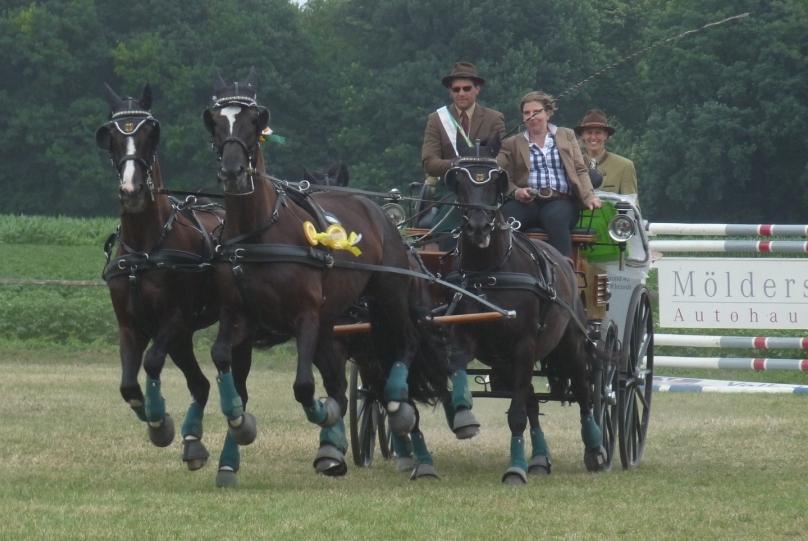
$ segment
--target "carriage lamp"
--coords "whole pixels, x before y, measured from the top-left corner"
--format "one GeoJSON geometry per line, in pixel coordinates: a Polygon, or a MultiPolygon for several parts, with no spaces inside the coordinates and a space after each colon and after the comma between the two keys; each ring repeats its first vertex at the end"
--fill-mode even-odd
{"type": "Polygon", "coordinates": [[[382,207],[384,211],[397,227],[403,224],[406,219],[406,215],[405,211],[401,205],[394,203],[387,203],[382,207]]]}
{"type": "Polygon", "coordinates": [[[628,212],[631,208],[631,204],[621,201],[615,204],[615,210],[619,213],[611,219],[608,228],[608,233],[612,240],[618,243],[620,253],[619,268],[622,272],[624,268],[624,264],[626,245],[627,241],[631,239],[636,232],[636,225],[634,219],[628,216],[628,212]]]}

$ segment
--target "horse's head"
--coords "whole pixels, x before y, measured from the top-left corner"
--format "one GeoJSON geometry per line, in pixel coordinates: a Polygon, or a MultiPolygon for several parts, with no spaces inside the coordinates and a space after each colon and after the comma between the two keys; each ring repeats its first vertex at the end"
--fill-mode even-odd
{"type": "Polygon", "coordinates": [[[349,184],[350,176],[347,166],[343,161],[334,161],[324,172],[318,171],[311,171],[304,167],[303,179],[315,185],[332,186],[337,186],[344,187],[349,184]]]}
{"type": "Polygon", "coordinates": [[[118,171],[120,184],[119,195],[122,206],[126,212],[135,213],[145,210],[148,199],[152,197],[153,181],[152,175],[155,159],[155,151],[160,139],[160,123],[151,116],[152,92],[149,84],[146,84],[140,98],[120,97],[106,84],[107,96],[110,107],[109,122],[98,128],[95,134],[97,145],[101,148],[109,151],[112,163],[118,171]]]}
{"type": "Polygon", "coordinates": [[[469,146],[464,137],[458,136],[457,146],[459,157],[444,177],[448,188],[457,195],[457,200],[461,205],[462,231],[473,243],[482,248],[488,247],[491,233],[496,223],[497,212],[508,186],[508,174],[497,165],[496,157],[502,144],[498,132],[482,145],[479,141],[473,146],[469,146]]]}
{"type": "Polygon", "coordinates": [[[211,108],[204,111],[203,118],[206,127],[211,134],[213,148],[217,151],[221,165],[217,175],[226,193],[238,195],[251,193],[254,187],[252,174],[256,164],[261,134],[268,126],[270,115],[266,108],[258,106],[256,102],[257,77],[253,68],[245,81],[228,86],[223,80],[217,71],[214,77],[214,102],[211,108]]]}

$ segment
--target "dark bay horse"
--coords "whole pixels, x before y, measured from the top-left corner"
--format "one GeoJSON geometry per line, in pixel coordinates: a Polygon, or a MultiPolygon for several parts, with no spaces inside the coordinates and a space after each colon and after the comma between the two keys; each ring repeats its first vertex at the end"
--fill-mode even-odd
{"type": "Polygon", "coordinates": [[[367,298],[375,353],[386,376],[383,393],[393,430],[406,435],[418,420],[410,400],[436,401],[447,393],[447,351],[429,338],[429,331],[421,327],[417,297],[412,294],[407,246],[396,227],[377,204],[363,197],[337,192],[323,192],[305,199],[267,174],[258,140],[269,121],[269,111],[256,103],[256,74],[252,70],[246,81],[229,86],[217,75],[214,81],[214,105],[202,115],[220,159],[218,177],[223,186],[227,220],[216,266],[216,279],[222,300],[219,333],[210,353],[217,368],[222,410],[229,422],[229,432],[239,444],[248,444],[255,435],[255,419],[245,411],[248,391],[234,387],[231,371],[240,369],[233,352],[250,346],[268,332],[292,333],[297,341],[298,361],[293,390],[309,421],[320,426],[319,448],[314,461],[315,471],[328,475],[344,475],[347,470],[344,454],[347,448],[343,417],[347,409],[345,372],[333,349],[333,326],[360,295],[367,298]],[[339,224],[343,243],[322,244],[315,237],[339,224]],[[328,397],[323,402],[315,397],[314,366],[320,371],[328,397]]]}
{"type": "MultiPolygon", "coordinates": [[[[335,335],[334,345],[338,358],[343,366],[350,360],[356,363],[363,382],[375,402],[384,404],[383,390],[385,385],[385,376],[379,365],[371,336],[366,333],[335,335]]],[[[396,460],[396,471],[409,473],[412,479],[439,479],[433,460],[420,429],[419,417],[415,401],[409,401],[416,411],[416,423],[408,435],[400,435],[391,431],[390,436],[396,460]]],[[[333,161],[326,169],[314,171],[304,168],[303,180],[317,186],[348,187],[350,176],[347,165],[341,161],[333,161]]],[[[367,299],[361,297],[338,321],[338,325],[349,325],[355,323],[365,323],[368,319],[367,299]]],[[[432,300],[427,282],[423,278],[411,277],[414,294],[419,296],[422,306],[429,306],[432,300]]],[[[408,251],[410,269],[421,273],[424,269],[415,251],[408,251]]],[[[357,456],[359,447],[357,443],[353,448],[355,453],[354,460],[359,465],[361,458],[357,456]]]]}
{"type": "MultiPolygon", "coordinates": [[[[606,459],[602,433],[592,413],[589,381],[593,365],[603,361],[588,334],[585,309],[578,291],[578,282],[570,262],[547,243],[527,239],[504,220],[499,208],[508,186],[508,174],[497,166],[496,158],[501,142],[497,134],[489,143],[471,148],[460,137],[458,141],[459,161],[446,175],[446,183],[461,205],[461,232],[455,257],[455,272],[447,279],[481,295],[502,308],[516,311],[516,319],[452,326],[452,404],[456,412],[453,427],[459,439],[473,437],[478,431],[479,424],[473,414],[466,369],[469,362],[476,358],[491,367],[492,389],[512,392],[507,422],[511,431],[510,462],[502,481],[509,484],[525,484],[528,474],[550,474],[550,452],[538,420],[538,403],[532,384],[534,367],[539,361],[551,384],[551,394],[562,399],[569,391],[580,408],[585,465],[589,471],[603,470],[606,459]],[[524,433],[529,420],[532,454],[529,464],[525,454],[524,433]]],[[[457,313],[479,312],[479,304],[465,296],[457,305],[457,313]]]]}
{"type": "Polygon", "coordinates": [[[149,439],[160,448],[170,445],[174,437],[174,425],[161,394],[161,373],[168,354],[185,376],[192,400],[182,426],[182,459],[192,471],[203,467],[209,456],[201,440],[203,413],[209,395],[210,383],[201,370],[194,355],[192,339],[194,331],[211,325],[217,321],[220,308],[218,295],[214,287],[211,260],[214,254],[215,238],[220,232],[225,216],[220,206],[177,202],[158,192],[163,186],[158,159],[155,152],[160,136],[160,124],[150,113],[152,98],[151,86],[146,84],[139,99],[121,98],[107,86],[107,96],[111,110],[109,122],[96,130],[96,141],[99,147],[108,151],[118,173],[121,220],[118,231],[107,242],[108,261],[103,274],[108,286],[119,327],[122,374],[120,393],[141,421],[147,422],[149,439]],[[141,364],[147,375],[145,396],[138,382],[141,364]],[[113,257],[112,250],[116,243],[118,248],[113,257]]]}

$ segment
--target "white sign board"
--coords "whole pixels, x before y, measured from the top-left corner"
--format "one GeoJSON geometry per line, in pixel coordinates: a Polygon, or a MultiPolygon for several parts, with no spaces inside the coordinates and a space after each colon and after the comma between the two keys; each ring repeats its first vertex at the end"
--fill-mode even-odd
{"type": "Polygon", "coordinates": [[[660,326],[667,328],[795,329],[808,329],[808,258],[679,258],[657,260],[659,290],[660,326]]]}

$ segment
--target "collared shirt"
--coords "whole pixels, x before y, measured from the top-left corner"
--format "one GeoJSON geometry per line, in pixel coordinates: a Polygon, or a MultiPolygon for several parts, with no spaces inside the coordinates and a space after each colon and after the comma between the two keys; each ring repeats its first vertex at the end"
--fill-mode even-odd
{"type": "Polygon", "coordinates": [[[559,153],[552,130],[546,135],[544,147],[540,147],[530,141],[529,133],[525,130],[524,135],[528,142],[531,160],[530,171],[528,179],[529,186],[538,189],[545,187],[550,188],[561,193],[572,194],[572,189],[559,153]]]}

